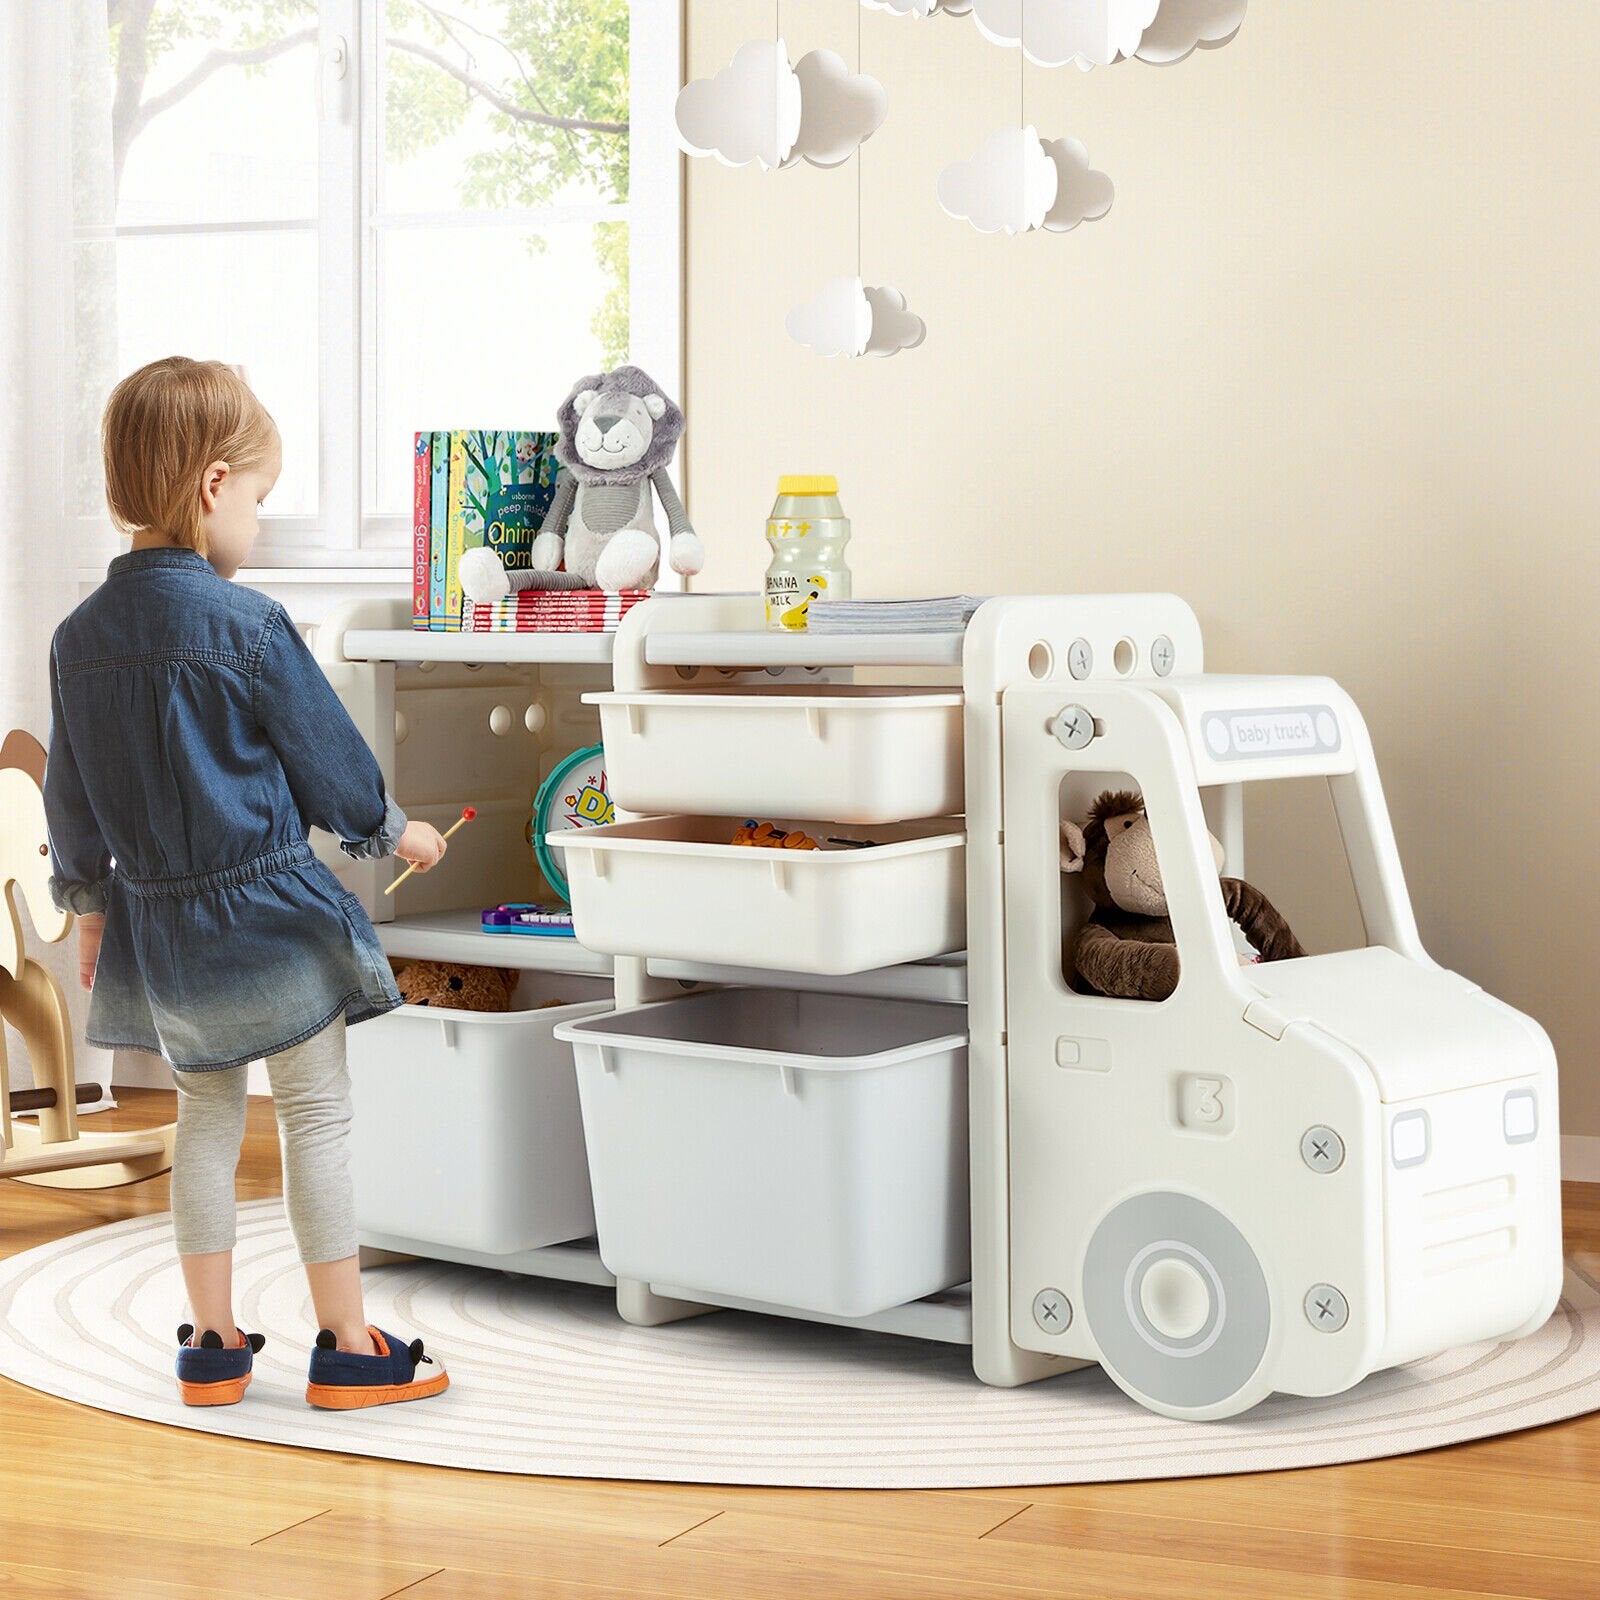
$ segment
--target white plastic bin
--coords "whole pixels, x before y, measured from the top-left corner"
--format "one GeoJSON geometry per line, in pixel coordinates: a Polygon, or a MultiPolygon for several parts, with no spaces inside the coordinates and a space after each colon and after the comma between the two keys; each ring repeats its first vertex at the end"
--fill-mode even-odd
{"type": "Polygon", "coordinates": [[[970,1276],[966,1008],[824,993],[751,988],[721,990],[560,1024],[555,1037],[573,1043],[593,1177],[600,1257],[614,1274],[651,1283],[847,1317],[864,1317],[959,1284],[970,1276]]]}
{"type": "Polygon", "coordinates": [[[610,983],[593,978],[524,971],[512,995],[513,1011],[481,1013],[406,1004],[350,1029],[347,1048],[353,1087],[352,1167],[359,1230],[503,1256],[594,1234],[594,1221],[588,1168],[571,1051],[551,1037],[556,1024],[609,1010],[610,983]],[[575,1003],[546,1007],[553,998],[575,1003]]]}
{"type": "Polygon", "coordinates": [[[672,817],[551,833],[549,843],[562,848],[576,935],[590,949],[617,955],[649,956],[821,974],[847,974],[953,953],[965,947],[965,835],[959,818],[883,825],[864,830],[837,824],[769,819],[785,830],[798,827],[820,843],[814,851],[735,846],[727,842],[747,817],[672,817]],[[828,842],[830,837],[865,837],[878,842],[862,849],[828,842]]]}
{"type": "Polygon", "coordinates": [[[731,687],[710,693],[686,690],[592,693],[583,698],[600,709],[610,796],[621,809],[641,814],[718,812],[730,806],[797,816],[829,817],[849,824],[873,824],[959,813],[964,809],[962,693],[870,686],[768,684],[755,688],[731,687]]]}

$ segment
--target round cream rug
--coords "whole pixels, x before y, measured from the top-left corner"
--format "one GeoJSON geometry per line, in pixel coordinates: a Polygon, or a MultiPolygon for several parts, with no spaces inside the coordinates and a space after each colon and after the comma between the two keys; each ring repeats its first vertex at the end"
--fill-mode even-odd
{"type": "Polygon", "coordinates": [[[1348,1394],[1320,1401],[1278,1396],[1231,1422],[1182,1423],[1141,1411],[1094,1368],[1015,1390],[992,1389],[975,1379],[964,1348],[730,1311],[650,1330],[622,1323],[609,1291],[418,1260],[368,1271],[368,1317],[394,1332],[421,1337],[451,1372],[452,1388],[438,1399],[343,1414],[317,1412],[303,1401],[308,1349],[316,1327],[280,1201],[241,1206],[237,1269],[243,1325],[268,1336],[245,1401],[231,1408],[189,1409],[178,1403],[171,1364],[184,1301],[168,1215],[144,1217],[74,1235],[0,1263],[0,1373],[36,1389],[111,1412],[224,1435],[480,1470],[546,1475],[836,1487],[970,1487],[1198,1475],[1308,1466],[1404,1453],[1511,1431],[1600,1409],[1600,1280],[1570,1261],[1564,1302],[1542,1331],[1518,1343],[1476,1345],[1373,1377],[1348,1394]]]}

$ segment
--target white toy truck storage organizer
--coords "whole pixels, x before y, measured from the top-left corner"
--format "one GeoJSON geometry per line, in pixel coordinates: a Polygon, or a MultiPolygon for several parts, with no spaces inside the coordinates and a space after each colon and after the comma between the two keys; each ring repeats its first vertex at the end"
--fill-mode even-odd
{"type": "Polygon", "coordinates": [[[1540,1026],[1432,961],[1420,945],[1363,719],[1329,679],[1206,675],[1196,617],[1172,595],[1013,597],[986,602],[961,635],[837,637],[767,633],[756,597],[658,597],[604,637],[411,633],[404,602],[354,602],[323,623],[316,648],[408,812],[445,825],[468,802],[480,810],[439,870],[381,897],[392,868],[326,857],[363,895],[389,952],[525,968],[522,1004],[569,1003],[496,1019],[406,1007],[351,1031],[363,1245],[615,1286],[620,1315],[643,1326],[732,1306],[970,1344],[981,1380],[1014,1386],[1097,1361],[1140,1404],[1178,1418],[1225,1418],[1276,1392],[1331,1395],[1376,1371],[1471,1341],[1528,1334],[1554,1310],[1561,1280],[1556,1062],[1540,1026]],[[1242,785],[1295,776],[1326,779],[1365,929],[1365,948],[1241,967],[1205,833],[1221,837],[1229,875],[1245,876],[1242,785]],[[1066,985],[1060,953],[1087,909],[1058,871],[1060,822],[1121,785],[1144,794],[1180,954],[1181,982],[1162,1003],[1077,994],[1066,985]],[[479,907],[543,892],[524,831],[540,777],[603,727],[616,822],[560,835],[580,943],[479,933],[479,907]],[[804,828],[819,851],[751,849],[726,842],[747,816],[804,828]],[[854,684],[855,670],[930,678],[933,686],[854,684]],[[611,1010],[582,979],[610,979],[611,1010]]]}

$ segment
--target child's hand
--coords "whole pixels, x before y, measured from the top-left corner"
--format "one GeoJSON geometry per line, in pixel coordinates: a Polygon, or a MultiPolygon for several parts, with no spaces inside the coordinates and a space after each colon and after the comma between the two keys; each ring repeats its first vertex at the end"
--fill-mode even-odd
{"type": "Polygon", "coordinates": [[[436,828],[424,821],[410,820],[403,832],[394,853],[419,873],[425,872],[438,862],[449,846],[436,828]]]}
{"type": "Polygon", "coordinates": [[[79,975],[81,986],[87,990],[92,989],[105,922],[104,913],[97,913],[77,916],[79,975]]]}

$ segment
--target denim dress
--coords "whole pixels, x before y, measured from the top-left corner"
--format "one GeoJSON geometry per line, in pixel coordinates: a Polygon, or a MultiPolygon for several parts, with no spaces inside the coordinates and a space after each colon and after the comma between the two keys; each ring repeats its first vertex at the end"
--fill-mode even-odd
{"type": "Polygon", "coordinates": [[[350,1026],[401,1004],[390,966],[360,901],[313,852],[305,833],[312,824],[337,835],[342,851],[359,860],[392,854],[407,820],[388,794],[378,763],[281,603],[221,577],[204,557],[188,549],[151,546],[114,557],[103,583],[55,629],[50,660],[52,718],[43,792],[53,869],[49,889],[57,909],[107,914],[85,1031],[90,1044],[158,1052],[177,1070],[221,1070],[278,1052],[314,1034],[343,1012],[350,1026]]]}

